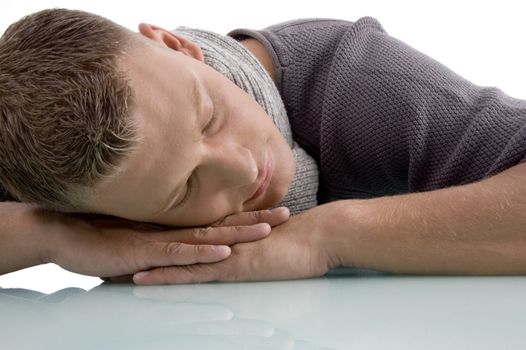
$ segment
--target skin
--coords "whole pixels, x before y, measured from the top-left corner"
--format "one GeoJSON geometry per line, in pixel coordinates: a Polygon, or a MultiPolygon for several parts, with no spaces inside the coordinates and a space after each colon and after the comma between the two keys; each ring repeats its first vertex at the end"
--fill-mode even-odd
{"type": "MultiPolygon", "coordinates": [[[[141,24],[137,36],[139,45],[121,60],[121,66],[128,76],[137,101],[132,115],[138,122],[138,131],[143,139],[138,148],[130,154],[121,165],[118,174],[110,180],[97,186],[89,204],[94,211],[133,220],[176,226],[192,226],[207,225],[233,213],[258,210],[274,206],[285,196],[295,173],[295,164],[291,149],[270,118],[255,100],[220,73],[204,63],[201,49],[194,43],[153,25],[141,24]],[[269,187],[261,197],[250,200],[263,176],[268,157],[272,158],[274,171],[269,187]],[[197,84],[202,102],[196,110],[192,101],[191,92],[193,83],[197,84]],[[189,188],[189,193],[183,204],[164,210],[171,203],[181,202],[189,188]],[[179,192],[169,200],[170,196],[177,188],[179,192]]],[[[262,45],[252,42],[251,47],[261,51],[262,45]]],[[[264,65],[269,69],[268,54],[264,65]]]]}

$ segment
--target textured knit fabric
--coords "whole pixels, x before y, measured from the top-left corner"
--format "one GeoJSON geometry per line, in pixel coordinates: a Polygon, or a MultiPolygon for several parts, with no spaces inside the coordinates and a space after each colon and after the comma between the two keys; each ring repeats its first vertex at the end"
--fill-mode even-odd
{"type": "Polygon", "coordinates": [[[179,27],[173,32],[199,45],[203,53],[205,63],[221,73],[255,99],[271,118],[293,151],[296,168],[295,175],[286,195],[276,206],[287,206],[292,214],[297,214],[318,205],[316,201],[318,188],[318,170],[316,162],[293,140],[288,119],[280,95],[270,77],[258,60],[253,56],[251,52],[238,42],[230,37],[205,30],[186,27],[179,27]]]}
{"type": "Polygon", "coordinates": [[[500,89],[475,86],[436,61],[389,35],[374,18],[365,17],[355,22],[326,19],[301,19],[273,25],[262,30],[238,29],[227,34],[235,38],[254,37],[269,50],[276,72],[276,84],[286,107],[294,138],[320,165],[320,186],[318,200],[320,204],[342,198],[367,198],[411,192],[431,190],[473,182],[495,174],[526,160],[526,101],[508,97],[500,89]]]}

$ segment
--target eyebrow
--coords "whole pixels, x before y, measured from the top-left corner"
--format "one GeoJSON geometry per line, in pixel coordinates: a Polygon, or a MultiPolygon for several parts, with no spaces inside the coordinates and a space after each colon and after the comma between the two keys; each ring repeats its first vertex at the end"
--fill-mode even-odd
{"type": "MultiPolygon", "coordinates": [[[[196,115],[199,120],[201,115],[202,98],[200,88],[197,77],[194,76],[194,79],[192,79],[192,86],[190,92],[190,97],[195,111],[197,111],[196,115]]],[[[180,192],[186,183],[185,181],[181,186],[177,186],[174,190],[171,191],[169,195],[165,201],[163,206],[159,213],[162,213],[166,211],[171,208],[175,201],[180,195],[180,192]]],[[[173,207],[176,208],[179,204],[173,207]]]]}

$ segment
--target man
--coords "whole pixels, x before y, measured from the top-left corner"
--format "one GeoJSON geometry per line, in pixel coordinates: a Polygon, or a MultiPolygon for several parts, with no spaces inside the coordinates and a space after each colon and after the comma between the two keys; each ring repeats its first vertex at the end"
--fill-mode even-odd
{"type": "MultiPolygon", "coordinates": [[[[28,217],[38,229],[27,233],[32,241],[49,220],[59,233],[49,234],[48,244],[27,244],[28,239],[14,234],[16,223],[4,234],[12,252],[0,266],[7,266],[6,271],[49,260],[76,272],[102,276],[133,274],[135,283],[172,283],[194,281],[304,278],[321,275],[334,266],[356,266],[403,273],[438,273],[501,274],[524,273],[522,196],[525,147],[518,133],[512,143],[495,138],[483,149],[474,135],[482,129],[469,125],[482,117],[501,122],[499,131],[513,133],[525,118],[525,104],[491,90],[481,91],[387,35],[376,21],[366,18],[357,22],[329,21],[298,22],[276,26],[273,33],[295,31],[298,46],[309,39],[307,32],[331,33],[331,39],[310,46],[319,49],[320,45],[335,44],[319,62],[327,63],[354,40],[359,42],[340,64],[315,66],[313,85],[299,90],[314,92],[295,102],[285,87],[309,81],[293,58],[312,67],[317,57],[285,54],[296,48],[284,34],[272,44],[264,34],[243,44],[256,56],[280,88],[295,136],[321,166],[320,205],[289,218],[287,211],[261,212],[255,221],[268,222],[273,228],[265,224],[242,235],[231,229],[184,229],[171,233],[145,231],[162,229],[143,226],[142,233],[129,230],[134,224],[102,218],[90,219],[32,210],[19,204],[9,217],[28,217]],[[130,253],[129,246],[145,245],[169,251],[156,261],[130,253]],[[341,116],[352,116],[351,110],[368,117],[343,126],[341,116]],[[218,249],[208,246],[195,253],[195,247],[179,243],[225,244],[218,249]],[[319,86],[323,86],[324,110],[315,110],[319,86]],[[454,135],[469,135],[463,144],[450,143],[454,135]],[[431,127],[413,126],[414,122],[437,123],[431,127]],[[367,149],[349,147],[355,140],[367,149]],[[320,114],[321,124],[308,118],[320,114]],[[72,223],[66,233],[61,222],[72,223]],[[340,116],[336,125],[328,115],[340,116]],[[158,242],[178,240],[168,246],[158,242]],[[351,66],[354,62],[368,63],[363,66],[351,66]],[[459,152],[448,159],[448,152],[459,152]],[[421,119],[427,114],[437,118],[421,119]],[[290,65],[290,74],[282,73],[290,65]],[[478,107],[489,108],[479,113],[478,107]]],[[[250,216],[238,213],[261,210],[276,204],[286,195],[295,172],[292,152],[259,105],[232,82],[204,63],[199,45],[153,25],[141,24],[140,34],[131,33],[103,19],[78,12],[50,10],[15,24],[4,36],[4,61],[11,60],[10,80],[3,78],[5,138],[1,180],[16,197],[62,211],[103,213],[137,221],[176,226],[251,224],[250,216]],[[36,55],[50,60],[39,60],[39,67],[23,68],[29,46],[37,42],[36,55]],[[12,116],[25,101],[28,116],[33,118],[30,132],[12,116]],[[30,30],[38,23],[56,23],[52,30],[30,30]],[[24,143],[16,143],[15,131],[33,136],[24,143]],[[39,83],[38,96],[33,97],[35,81],[39,83]],[[10,156],[16,152],[28,161],[10,156]],[[22,72],[33,76],[20,79],[22,72]]]]}

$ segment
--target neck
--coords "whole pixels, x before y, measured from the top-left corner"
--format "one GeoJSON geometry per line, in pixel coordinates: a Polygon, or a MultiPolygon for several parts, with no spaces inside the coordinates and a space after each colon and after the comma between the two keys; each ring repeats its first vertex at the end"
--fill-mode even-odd
{"type": "Polygon", "coordinates": [[[253,38],[246,38],[239,41],[241,45],[242,45],[253,54],[260,63],[265,69],[271,78],[274,83],[276,83],[275,70],[272,60],[266,48],[257,40],[253,38]]]}

